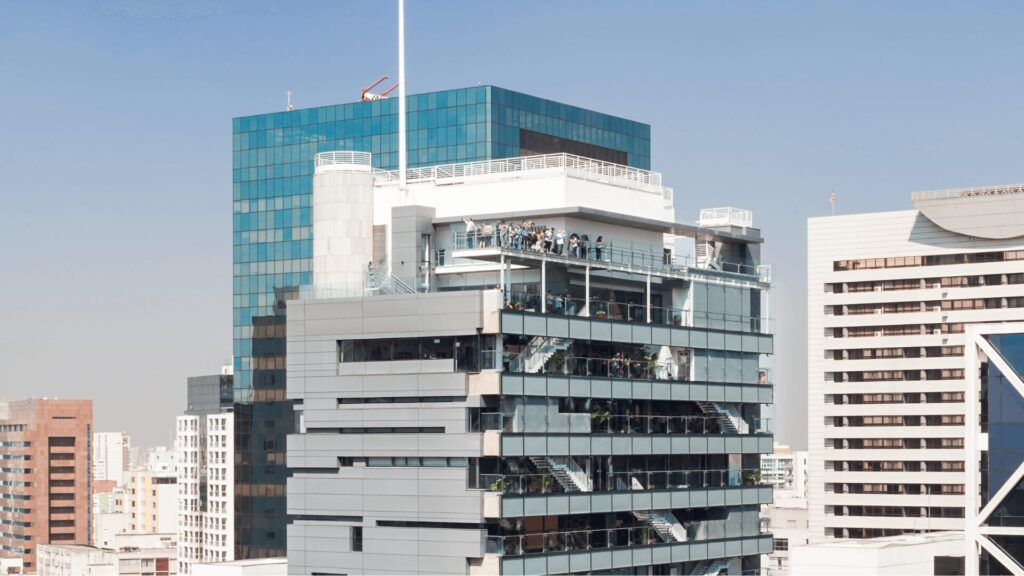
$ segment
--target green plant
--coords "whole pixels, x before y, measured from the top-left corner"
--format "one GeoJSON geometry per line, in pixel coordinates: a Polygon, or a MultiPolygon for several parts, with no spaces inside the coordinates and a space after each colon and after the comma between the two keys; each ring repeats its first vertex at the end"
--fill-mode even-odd
{"type": "Polygon", "coordinates": [[[607,425],[610,419],[610,413],[605,407],[599,404],[594,404],[591,411],[592,421],[595,427],[602,428],[607,425]]]}
{"type": "Polygon", "coordinates": [[[512,486],[509,480],[503,476],[499,476],[499,477],[493,480],[490,485],[490,490],[497,492],[505,492],[512,486]]]}
{"type": "Polygon", "coordinates": [[[744,477],[744,479],[747,485],[757,485],[761,483],[762,479],[761,470],[756,470],[747,473],[744,477]]]}
{"type": "Polygon", "coordinates": [[[560,371],[564,369],[564,365],[567,358],[565,352],[561,351],[555,351],[552,355],[549,360],[549,364],[553,369],[553,371],[560,371]]]}
{"type": "Polygon", "coordinates": [[[545,493],[554,488],[555,482],[555,478],[550,475],[544,475],[542,479],[542,485],[545,493]]]}

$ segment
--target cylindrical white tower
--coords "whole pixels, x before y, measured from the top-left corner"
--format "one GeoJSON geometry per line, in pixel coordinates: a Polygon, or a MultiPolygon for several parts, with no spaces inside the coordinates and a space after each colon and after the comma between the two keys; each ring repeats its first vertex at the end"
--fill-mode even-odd
{"type": "Polygon", "coordinates": [[[371,154],[366,152],[337,151],[315,154],[312,215],[313,227],[313,287],[319,297],[346,297],[359,296],[364,293],[367,272],[373,256],[373,189],[374,178],[371,165],[371,154]]]}

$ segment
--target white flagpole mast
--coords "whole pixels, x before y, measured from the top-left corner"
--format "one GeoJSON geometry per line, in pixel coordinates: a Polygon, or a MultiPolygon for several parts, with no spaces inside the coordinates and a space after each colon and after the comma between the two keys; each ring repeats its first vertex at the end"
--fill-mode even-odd
{"type": "Polygon", "coordinates": [[[398,80],[399,86],[398,118],[399,174],[399,190],[404,194],[406,189],[407,152],[406,139],[406,95],[404,17],[404,0],[398,0],[398,36],[399,76],[398,80]]]}

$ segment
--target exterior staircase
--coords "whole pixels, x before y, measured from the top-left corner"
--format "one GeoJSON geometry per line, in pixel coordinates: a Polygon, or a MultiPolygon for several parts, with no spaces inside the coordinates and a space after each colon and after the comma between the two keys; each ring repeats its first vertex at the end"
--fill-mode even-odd
{"type": "Polygon", "coordinates": [[[530,460],[541,474],[550,474],[566,492],[593,492],[592,480],[583,468],[578,465],[571,457],[537,456],[531,456],[530,460]]]}
{"type": "Polygon", "coordinates": [[[713,402],[697,401],[696,403],[704,414],[715,418],[724,432],[735,434],[750,434],[750,426],[743,418],[738,408],[732,405],[713,402]]]}
{"type": "Polygon", "coordinates": [[[642,522],[651,526],[665,542],[685,542],[687,539],[686,529],[678,520],[671,511],[666,510],[662,511],[655,510],[651,511],[634,511],[631,512],[635,518],[642,522]]]}
{"type": "Polygon", "coordinates": [[[534,337],[527,348],[529,352],[524,362],[523,371],[528,374],[540,373],[548,361],[556,352],[568,350],[568,340],[563,338],[534,337]]]}
{"type": "Polygon", "coordinates": [[[695,567],[689,574],[691,576],[716,576],[723,573],[728,574],[730,563],[728,559],[716,559],[714,560],[704,560],[698,563],[695,567]]]}

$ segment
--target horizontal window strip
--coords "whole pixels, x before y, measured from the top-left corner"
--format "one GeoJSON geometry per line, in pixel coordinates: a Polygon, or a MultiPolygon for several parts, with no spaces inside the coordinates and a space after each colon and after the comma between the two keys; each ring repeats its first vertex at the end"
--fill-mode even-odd
{"type": "Polygon", "coordinates": [[[300,514],[296,515],[289,515],[288,518],[290,522],[299,521],[329,521],[342,522],[361,523],[364,519],[360,516],[321,515],[309,515],[300,514]]]}
{"type": "Polygon", "coordinates": [[[348,398],[338,398],[338,405],[378,404],[401,403],[434,403],[465,402],[466,396],[422,396],[420,397],[382,397],[348,398]]]}
{"type": "Polygon", "coordinates": [[[415,433],[443,434],[445,431],[445,427],[339,427],[337,428],[307,428],[306,432],[310,434],[392,434],[415,433]]]}
{"type": "Polygon", "coordinates": [[[377,526],[382,527],[421,528],[456,529],[486,529],[486,524],[482,523],[435,522],[397,521],[377,520],[377,526]]]}

